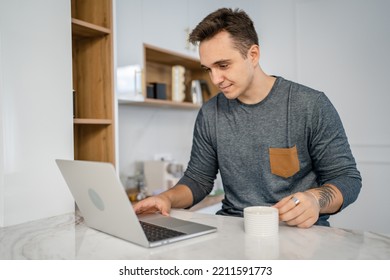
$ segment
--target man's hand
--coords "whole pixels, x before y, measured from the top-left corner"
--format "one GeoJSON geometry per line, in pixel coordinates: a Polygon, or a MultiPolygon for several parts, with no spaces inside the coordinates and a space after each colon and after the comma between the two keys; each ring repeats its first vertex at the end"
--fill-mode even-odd
{"type": "Polygon", "coordinates": [[[177,185],[172,188],[156,196],[153,196],[140,201],[133,206],[136,214],[151,213],[160,212],[162,215],[169,216],[171,208],[185,208],[191,206],[193,201],[192,191],[185,185],[177,185]]]}
{"type": "Polygon", "coordinates": [[[281,200],[273,206],[279,210],[279,219],[287,224],[291,226],[296,226],[302,228],[309,228],[318,220],[320,211],[320,206],[318,200],[315,195],[310,190],[305,192],[299,192],[292,195],[286,197],[281,200]]]}
{"type": "Polygon", "coordinates": [[[163,215],[168,216],[171,208],[171,203],[169,199],[163,195],[159,195],[157,196],[149,197],[136,203],[133,207],[136,214],[140,214],[151,213],[159,212],[163,215]]]}
{"type": "Polygon", "coordinates": [[[289,225],[305,228],[311,227],[318,219],[320,213],[323,214],[333,214],[340,210],[343,203],[343,195],[337,187],[331,184],[326,184],[316,188],[310,189],[304,192],[299,192],[284,198],[274,205],[273,207],[279,209],[279,219],[289,225]]]}

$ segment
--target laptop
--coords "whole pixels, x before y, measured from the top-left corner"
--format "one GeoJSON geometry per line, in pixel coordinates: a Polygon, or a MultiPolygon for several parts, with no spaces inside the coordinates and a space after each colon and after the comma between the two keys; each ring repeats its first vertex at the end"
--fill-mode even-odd
{"type": "Polygon", "coordinates": [[[216,232],[218,228],[210,226],[165,216],[157,213],[137,216],[127,195],[124,188],[119,179],[112,163],[74,160],[67,160],[57,159],[56,162],[71,192],[87,226],[111,235],[145,247],[154,247],[199,236],[211,233],[216,232]]]}

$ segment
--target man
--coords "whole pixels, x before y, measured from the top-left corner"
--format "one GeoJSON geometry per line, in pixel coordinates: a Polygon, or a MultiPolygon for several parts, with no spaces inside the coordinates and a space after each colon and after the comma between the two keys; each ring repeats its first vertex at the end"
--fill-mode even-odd
{"type": "Polygon", "coordinates": [[[136,204],[134,208],[137,213],[160,211],[163,215],[168,215],[171,208],[187,208],[199,202],[211,192],[216,175],[220,171],[225,193],[222,209],[216,214],[242,216],[244,207],[255,205],[268,205],[279,209],[279,219],[289,225],[307,228],[314,224],[329,225],[328,221],[329,215],[340,211],[356,200],[361,188],[361,177],[352,154],[340,119],[334,107],[323,93],[290,81],[264,73],[259,64],[260,52],[257,34],[252,21],[244,11],[222,8],[212,13],[200,22],[190,35],[189,41],[194,44],[199,43],[200,65],[208,72],[213,83],[222,91],[202,106],[195,124],[191,157],[184,175],[175,187],[157,196],[146,199],[136,204]]]}

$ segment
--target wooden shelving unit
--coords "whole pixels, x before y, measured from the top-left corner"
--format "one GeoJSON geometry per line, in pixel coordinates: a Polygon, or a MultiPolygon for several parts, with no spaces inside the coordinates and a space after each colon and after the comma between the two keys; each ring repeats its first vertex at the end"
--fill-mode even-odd
{"type": "Polygon", "coordinates": [[[143,94],[146,98],[146,88],[148,84],[155,83],[162,83],[166,85],[167,100],[145,98],[144,102],[120,100],[118,104],[152,107],[160,107],[186,109],[199,109],[201,105],[192,103],[191,90],[191,80],[206,80],[212,94],[209,96],[203,96],[203,101],[206,101],[213,95],[217,93],[217,89],[211,82],[208,74],[201,68],[199,60],[189,56],[184,55],[147,44],[143,44],[144,62],[144,67],[143,71],[144,75],[143,82],[143,94]],[[185,85],[186,89],[185,98],[183,102],[172,101],[172,66],[179,65],[185,67],[185,85]]]}
{"type": "Polygon", "coordinates": [[[146,98],[144,101],[137,101],[119,100],[119,104],[131,105],[149,107],[164,107],[169,108],[188,109],[199,109],[201,105],[195,104],[191,103],[193,102],[178,102],[167,100],[163,100],[146,98]]]}
{"type": "Polygon", "coordinates": [[[75,91],[74,146],[74,159],[110,162],[115,165],[114,100],[113,50],[112,19],[112,0],[71,0],[72,12],[72,51],[73,87],[75,91]]]}

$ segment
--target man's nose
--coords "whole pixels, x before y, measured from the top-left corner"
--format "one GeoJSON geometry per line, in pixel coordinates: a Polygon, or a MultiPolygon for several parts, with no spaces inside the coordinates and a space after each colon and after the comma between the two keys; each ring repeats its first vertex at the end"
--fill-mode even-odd
{"type": "Polygon", "coordinates": [[[210,71],[210,77],[213,84],[218,86],[221,82],[223,82],[224,79],[222,74],[221,71],[216,70],[218,69],[214,69],[210,71]]]}

